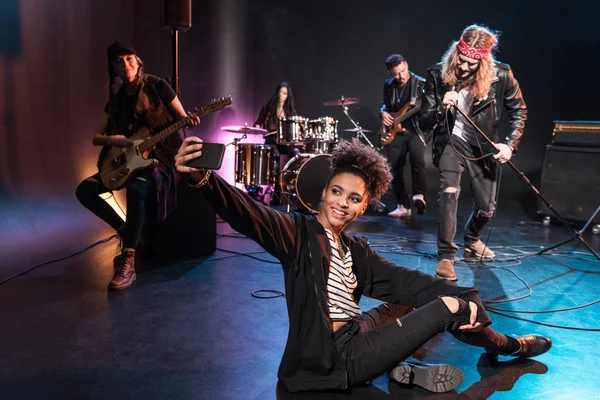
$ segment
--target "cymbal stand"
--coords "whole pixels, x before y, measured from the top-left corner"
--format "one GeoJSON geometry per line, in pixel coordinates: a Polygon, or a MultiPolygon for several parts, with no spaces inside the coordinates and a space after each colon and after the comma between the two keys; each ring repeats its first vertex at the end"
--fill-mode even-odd
{"type": "Polygon", "coordinates": [[[362,128],[360,127],[358,123],[354,121],[352,117],[349,114],[348,110],[348,106],[344,105],[345,100],[344,96],[341,96],[340,100],[342,104],[342,108],[343,112],[350,121],[354,126],[356,129],[356,138],[358,139],[363,138],[371,148],[375,148],[375,147],[364,133],[362,128]]]}

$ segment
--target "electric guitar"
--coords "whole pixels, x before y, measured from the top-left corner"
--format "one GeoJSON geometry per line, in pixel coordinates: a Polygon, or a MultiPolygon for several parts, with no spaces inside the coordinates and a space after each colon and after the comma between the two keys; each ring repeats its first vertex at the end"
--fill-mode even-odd
{"type": "Polygon", "coordinates": [[[156,165],[158,161],[152,158],[148,158],[149,153],[154,149],[157,144],[189,123],[193,119],[212,112],[218,111],[233,103],[230,95],[213,101],[199,110],[195,109],[185,118],[179,120],[167,128],[153,135],[147,127],[143,127],[137,130],[131,137],[133,144],[124,149],[113,145],[109,147],[99,163],[99,172],[101,181],[104,186],[110,190],[118,190],[126,186],[128,182],[132,179],[137,171],[156,165]]]}
{"type": "Polygon", "coordinates": [[[379,133],[380,139],[382,145],[387,145],[391,143],[395,138],[397,134],[406,131],[402,126],[403,122],[414,115],[420,111],[420,105],[410,109],[410,103],[406,103],[399,111],[390,113],[390,114],[394,119],[393,125],[389,126],[382,125],[379,133]]]}

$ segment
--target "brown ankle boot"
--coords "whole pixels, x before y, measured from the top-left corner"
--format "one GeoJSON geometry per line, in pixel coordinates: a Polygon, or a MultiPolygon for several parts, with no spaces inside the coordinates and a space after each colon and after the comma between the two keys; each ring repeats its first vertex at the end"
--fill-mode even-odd
{"type": "Polygon", "coordinates": [[[438,278],[445,279],[453,281],[457,280],[454,269],[454,261],[449,259],[440,259],[437,264],[436,275],[438,278]]]}
{"type": "Polygon", "coordinates": [[[490,249],[480,240],[469,244],[465,243],[464,251],[466,255],[474,256],[480,258],[484,258],[491,259],[495,258],[495,253],[490,249]]]}
{"type": "Polygon", "coordinates": [[[119,256],[115,257],[114,262],[115,273],[108,286],[109,289],[114,290],[122,290],[131,286],[136,279],[136,275],[134,266],[135,258],[135,252],[124,252],[119,256]]]}

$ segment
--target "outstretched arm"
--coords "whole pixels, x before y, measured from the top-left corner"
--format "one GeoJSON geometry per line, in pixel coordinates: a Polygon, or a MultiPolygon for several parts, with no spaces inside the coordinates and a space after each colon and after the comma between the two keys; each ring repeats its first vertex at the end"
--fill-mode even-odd
{"type": "Polygon", "coordinates": [[[283,264],[290,263],[298,259],[300,247],[299,233],[297,228],[298,222],[291,214],[282,213],[265,206],[249,197],[246,193],[231,185],[215,174],[206,177],[207,171],[202,171],[184,165],[189,161],[202,156],[202,146],[200,139],[192,136],[185,139],[175,158],[175,164],[178,171],[182,173],[190,173],[194,182],[207,182],[199,189],[204,191],[204,195],[212,204],[216,212],[237,231],[247,236],[255,241],[268,252],[279,259],[283,264]]]}

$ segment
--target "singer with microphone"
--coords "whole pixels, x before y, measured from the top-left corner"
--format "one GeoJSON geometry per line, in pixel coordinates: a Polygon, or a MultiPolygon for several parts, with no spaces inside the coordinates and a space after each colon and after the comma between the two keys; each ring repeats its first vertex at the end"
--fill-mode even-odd
{"type": "Polygon", "coordinates": [[[464,30],[459,40],[453,43],[444,55],[441,62],[429,68],[425,86],[425,92],[421,114],[421,123],[424,130],[433,129],[433,162],[440,170],[440,188],[438,196],[438,262],[436,275],[442,279],[457,280],[454,268],[454,258],[459,248],[453,243],[456,232],[458,202],[462,172],[466,170],[470,175],[473,195],[473,208],[464,231],[464,254],[492,260],[496,255],[480,239],[482,231],[495,212],[498,163],[508,162],[517,149],[523,132],[527,115],[526,105],[518,84],[509,66],[495,61],[493,55],[498,43],[498,34],[483,26],[471,25],[464,30]],[[510,132],[502,144],[497,137],[498,125],[503,109],[507,113],[510,123],[510,132]],[[493,146],[489,144],[457,108],[461,110],[494,142],[493,146]]]}

